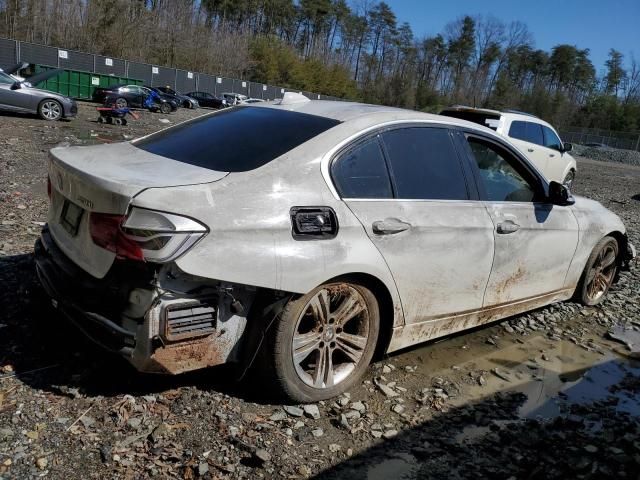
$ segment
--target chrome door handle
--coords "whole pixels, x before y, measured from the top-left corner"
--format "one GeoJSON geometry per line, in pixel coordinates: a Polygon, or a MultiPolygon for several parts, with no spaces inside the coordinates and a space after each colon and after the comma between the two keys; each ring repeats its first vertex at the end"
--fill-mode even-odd
{"type": "Polygon", "coordinates": [[[390,218],[380,221],[374,221],[372,225],[373,233],[380,235],[396,234],[407,230],[411,227],[411,224],[399,220],[397,219],[390,218]]]}
{"type": "Polygon", "coordinates": [[[520,227],[519,225],[512,221],[508,220],[506,221],[498,224],[497,227],[497,233],[502,234],[508,234],[516,232],[520,227]]]}

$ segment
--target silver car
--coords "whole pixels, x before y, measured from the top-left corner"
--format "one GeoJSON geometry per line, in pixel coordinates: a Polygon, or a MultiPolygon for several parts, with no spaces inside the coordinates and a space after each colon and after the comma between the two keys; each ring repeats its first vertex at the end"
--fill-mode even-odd
{"type": "Polygon", "coordinates": [[[39,115],[42,119],[52,121],[74,117],[77,113],[77,104],[73,99],[53,92],[36,88],[34,86],[56,75],[60,74],[61,70],[51,70],[37,74],[24,81],[16,79],[0,70],[0,110],[19,113],[30,113],[39,115]]]}
{"type": "Polygon", "coordinates": [[[301,403],[327,398],[349,389],[362,375],[375,352],[389,352],[573,297],[591,306],[603,300],[619,269],[628,267],[635,253],[620,219],[594,200],[573,198],[565,186],[545,179],[507,139],[484,127],[461,120],[386,107],[339,102],[311,101],[297,94],[287,94],[280,103],[236,107],[209,114],[128,143],[51,149],[49,166],[50,206],[48,223],[36,245],[37,269],[41,282],[59,311],[100,344],[121,353],[140,371],[178,373],[233,361],[246,369],[253,361],[273,387],[301,403]]]}

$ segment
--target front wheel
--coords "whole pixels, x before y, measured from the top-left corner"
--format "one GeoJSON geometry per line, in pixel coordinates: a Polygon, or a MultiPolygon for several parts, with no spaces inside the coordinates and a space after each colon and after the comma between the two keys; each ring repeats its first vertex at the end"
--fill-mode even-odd
{"type": "Polygon", "coordinates": [[[602,239],[594,248],[588,259],[580,281],[577,288],[575,296],[577,300],[588,306],[592,306],[601,303],[604,299],[614,280],[617,272],[617,261],[619,248],[618,243],[613,237],[607,236],[602,239]]]}
{"type": "Polygon", "coordinates": [[[161,113],[166,114],[172,113],[171,112],[172,110],[171,106],[167,103],[163,103],[160,105],[160,109],[161,113]]]}
{"type": "Polygon", "coordinates": [[[372,358],[378,337],[380,321],[378,301],[370,290],[360,284],[339,282],[321,285],[306,295],[291,301],[286,305],[277,324],[270,333],[270,340],[267,344],[269,360],[267,364],[273,367],[275,375],[275,382],[283,393],[291,399],[300,402],[314,402],[333,397],[347,390],[361,378],[372,358]]]}
{"type": "Polygon", "coordinates": [[[54,121],[59,120],[62,116],[62,112],[63,112],[61,104],[58,101],[49,99],[51,100],[46,100],[41,103],[38,108],[38,113],[41,118],[48,121],[54,121]]]}
{"type": "Polygon", "coordinates": [[[562,183],[565,186],[570,190],[575,179],[575,172],[574,170],[570,170],[565,177],[562,183]]]}

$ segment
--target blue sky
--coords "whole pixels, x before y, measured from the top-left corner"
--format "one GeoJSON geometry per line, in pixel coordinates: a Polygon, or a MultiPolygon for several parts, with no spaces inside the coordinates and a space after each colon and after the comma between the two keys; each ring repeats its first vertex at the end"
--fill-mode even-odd
{"type": "Polygon", "coordinates": [[[411,25],[416,36],[433,35],[442,31],[445,24],[465,14],[490,14],[506,22],[520,20],[527,24],[533,35],[536,47],[547,50],[559,43],[575,44],[580,48],[589,48],[591,52],[590,57],[598,73],[602,73],[609,49],[614,48],[622,52],[626,58],[633,52],[637,60],[640,60],[640,0],[460,0],[386,0],[396,14],[400,23],[406,21],[411,25]]]}

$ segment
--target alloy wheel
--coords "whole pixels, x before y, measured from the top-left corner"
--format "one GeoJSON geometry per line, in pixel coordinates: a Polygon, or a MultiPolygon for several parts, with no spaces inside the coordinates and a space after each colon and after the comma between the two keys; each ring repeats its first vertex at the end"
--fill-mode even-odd
{"type": "Polygon", "coordinates": [[[616,271],[616,262],[617,252],[613,243],[609,243],[600,251],[586,277],[586,294],[591,302],[596,302],[606,294],[614,279],[616,271]]]}
{"type": "Polygon", "coordinates": [[[47,101],[42,104],[41,108],[41,112],[42,116],[49,120],[56,120],[60,118],[62,113],[61,109],[60,104],[54,101],[47,101]]]}
{"type": "Polygon", "coordinates": [[[307,385],[319,389],[330,388],[347,379],[361,361],[367,345],[370,328],[370,317],[366,301],[357,289],[349,285],[341,284],[328,286],[318,291],[316,295],[308,301],[297,321],[292,341],[292,354],[295,370],[299,378],[307,385]]]}

